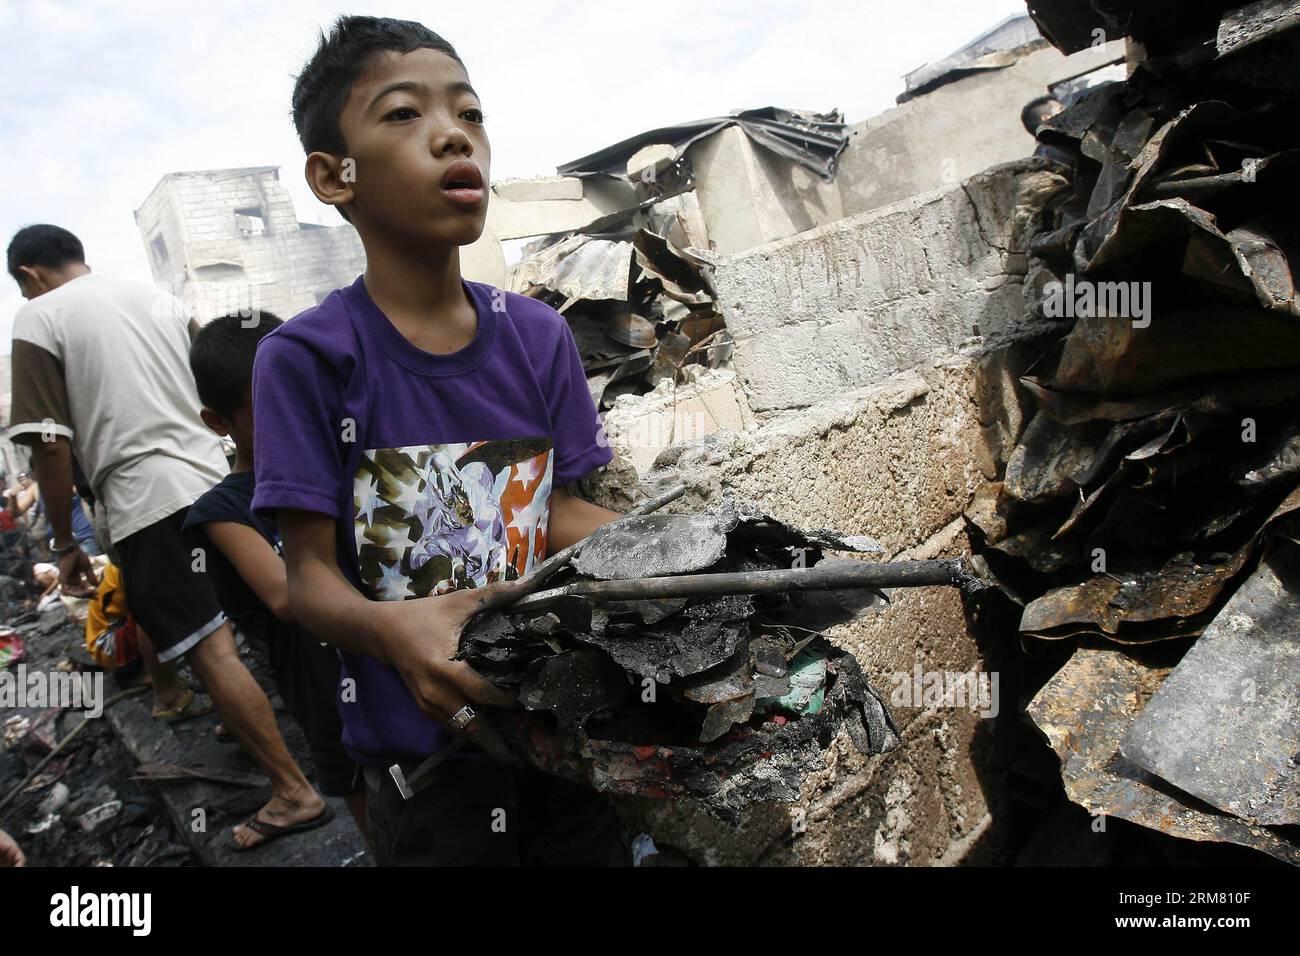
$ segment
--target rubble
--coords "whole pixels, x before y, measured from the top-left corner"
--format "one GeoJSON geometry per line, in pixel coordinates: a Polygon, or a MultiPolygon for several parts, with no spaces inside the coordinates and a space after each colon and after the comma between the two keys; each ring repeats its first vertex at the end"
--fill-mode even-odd
{"type": "Polygon", "coordinates": [[[1300,3],[1131,3],[1030,3],[1044,36],[1069,53],[1094,29],[1140,42],[1129,81],[1096,87],[1046,125],[1039,137],[1074,156],[1045,212],[1029,229],[1031,316],[1055,334],[1023,380],[1026,424],[999,480],[979,491],[966,514],[978,549],[1006,595],[1021,606],[1021,640],[1070,641],[1081,647],[1037,695],[1028,711],[1060,756],[1068,796],[1091,812],[1118,815],[1174,836],[1246,845],[1297,865],[1295,835],[1267,828],[1297,823],[1294,583],[1300,573],[1299,522],[1300,315],[1292,269],[1300,244],[1292,210],[1300,150],[1292,63],[1300,37],[1300,3]]]}
{"type": "Polygon", "coordinates": [[[825,182],[833,181],[838,161],[848,144],[847,128],[837,110],[824,114],[764,108],[649,131],[558,168],[560,175],[614,179],[635,186],[640,201],[631,207],[602,217],[578,231],[545,236],[530,243],[509,274],[508,289],[546,301],[568,318],[598,410],[609,409],[620,396],[645,394],[663,381],[677,383],[686,364],[715,369],[726,365],[732,346],[718,307],[710,273],[714,260],[694,190],[694,176],[686,148],[734,125],[763,149],[808,170],[825,182]]]}
{"type": "MultiPolygon", "coordinates": [[[[151,704],[142,687],[113,691],[110,685],[120,682],[116,672],[104,678],[108,693],[101,718],[86,719],[72,709],[23,705],[6,717],[0,756],[0,828],[18,837],[31,866],[368,865],[371,857],[340,799],[334,798],[336,818],[309,840],[282,840],[249,858],[229,848],[229,829],[267,801],[270,786],[241,748],[221,743],[212,733],[216,714],[173,726],[151,718],[151,704]],[[206,827],[194,827],[194,809],[205,810],[206,827]]],[[[21,601],[0,602],[0,617],[26,639],[28,672],[86,668],[84,628],[76,625],[62,609],[37,616],[21,601]]],[[[304,736],[277,705],[286,742],[309,774],[312,768],[304,736]]],[[[266,662],[249,656],[249,669],[277,703],[266,662]]]]}
{"type": "MultiPolygon", "coordinates": [[[[858,589],[796,595],[780,592],[637,600],[589,599],[572,594],[517,612],[529,602],[474,618],[462,636],[460,657],[499,686],[516,693],[525,711],[493,713],[497,729],[515,754],[535,766],[616,794],[691,798],[711,813],[733,821],[750,802],[797,800],[803,778],[824,766],[822,752],[841,729],[864,755],[888,752],[899,745],[899,733],[880,695],[870,686],[852,655],[832,645],[819,632],[858,615],[882,600],[874,590],[858,589]]],[[[577,580],[640,583],[648,575],[670,580],[817,566],[825,550],[865,553],[881,550],[871,538],[793,527],[728,497],[697,515],[650,514],[625,519],[597,532],[581,548],[570,569],[556,574],[554,583],[577,580]]]]}

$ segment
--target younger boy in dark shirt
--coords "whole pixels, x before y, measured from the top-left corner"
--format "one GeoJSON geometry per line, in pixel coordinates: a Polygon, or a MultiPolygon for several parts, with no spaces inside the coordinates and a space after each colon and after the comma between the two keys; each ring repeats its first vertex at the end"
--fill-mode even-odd
{"type": "Polygon", "coordinates": [[[251,385],[254,356],[261,338],[283,323],[274,315],[261,311],[256,324],[236,314],[215,319],[200,330],[191,347],[190,364],[196,380],[204,422],[220,435],[228,435],[235,444],[236,456],[232,472],[191,506],[183,529],[194,547],[203,548],[222,609],[244,635],[262,644],[268,653],[279,693],[305,735],[315,763],[320,793],[344,798],[362,832],[366,832],[364,786],[360,771],[342,748],[342,724],[336,703],[340,664],[337,652],[298,629],[290,609],[280,536],[273,517],[253,512],[254,474],[251,385]]]}

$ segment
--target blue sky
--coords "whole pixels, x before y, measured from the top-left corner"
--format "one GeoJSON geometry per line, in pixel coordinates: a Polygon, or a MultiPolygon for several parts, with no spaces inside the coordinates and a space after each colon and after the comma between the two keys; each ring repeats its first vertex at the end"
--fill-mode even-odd
{"type": "MultiPolygon", "coordinates": [[[[482,97],[497,179],[552,174],[556,166],[645,129],[766,104],[821,111],[838,106],[853,123],[892,107],[904,73],[946,55],[1007,16],[1024,12],[1023,0],[779,0],[658,0],[651,4],[616,0],[478,0],[440,18],[441,3],[375,2],[349,7],[289,0],[194,3],[0,0],[0,183],[0,239],[31,222],[55,222],[79,234],[95,270],[148,281],[151,275],[132,214],[164,173],[192,169],[279,164],[302,221],[340,224],[337,214],[316,202],[301,179],[303,157],[288,116],[292,78],[315,47],[317,32],[343,12],[419,19],[454,43],[482,97]]],[[[7,275],[0,279],[0,351],[9,349],[12,316],[23,301],[7,275]]]]}

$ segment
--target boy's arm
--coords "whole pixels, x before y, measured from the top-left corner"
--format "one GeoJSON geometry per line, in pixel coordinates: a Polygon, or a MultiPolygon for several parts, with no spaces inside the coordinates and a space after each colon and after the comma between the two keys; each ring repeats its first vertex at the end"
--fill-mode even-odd
{"type": "Polygon", "coordinates": [[[466,702],[510,707],[514,699],[492,685],[463,662],[452,659],[458,650],[461,631],[475,613],[512,602],[521,596],[519,582],[499,582],[483,588],[466,588],[440,596],[398,601],[371,601],[362,594],[343,576],[336,563],[335,519],[329,515],[301,510],[278,510],[277,518],[283,541],[291,614],[315,637],[350,652],[369,655],[395,668],[421,708],[446,723],[466,702]]]}
{"type": "Polygon", "coordinates": [[[601,526],[622,516],[618,513],[598,506],[574,496],[565,488],[558,488],[552,492],[547,529],[547,551],[550,555],[588,536],[601,526]]]}
{"type": "Polygon", "coordinates": [[[262,535],[253,527],[233,521],[205,522],[203,529],[212,543],[230,562],[241,578],[278,620],[290,624],[296,623],[289,606],[287,577],[284,562],[262,535]]]}

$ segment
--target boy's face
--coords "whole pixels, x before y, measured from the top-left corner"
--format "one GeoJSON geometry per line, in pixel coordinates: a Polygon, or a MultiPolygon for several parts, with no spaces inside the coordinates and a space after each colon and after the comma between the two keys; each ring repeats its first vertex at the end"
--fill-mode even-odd
{"type": "Polygon", "coordinates": [[[407,54],[388,52],[376,55],[351,90],[340,116],[340,130],[356,169],[351,191],[350,216],[360,232],[371,230],[420,242],[459,246],[475,242],[482,233],[487,214],[490,148],[479,101],[460,62],[436,50],[420,49],[407,54]],[[452,179],[479,178],[479,190],[445,190],[450,165],[462,161],[473,164],[452,179]]]}

